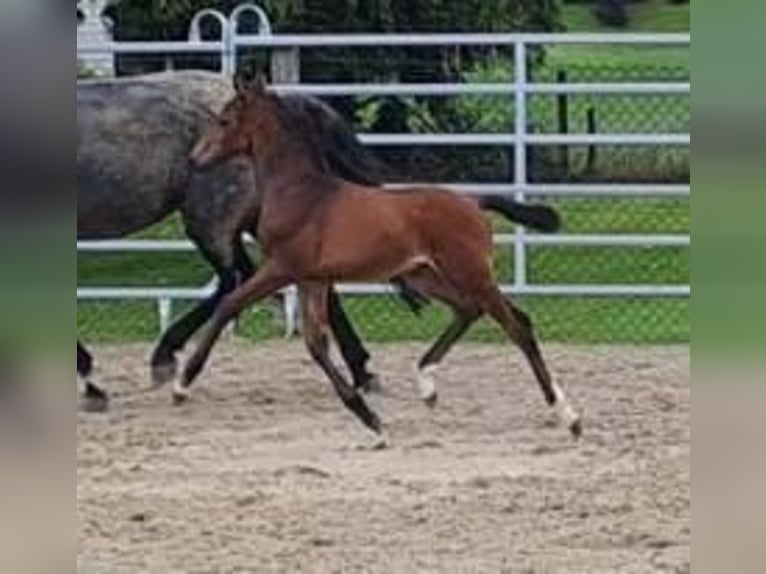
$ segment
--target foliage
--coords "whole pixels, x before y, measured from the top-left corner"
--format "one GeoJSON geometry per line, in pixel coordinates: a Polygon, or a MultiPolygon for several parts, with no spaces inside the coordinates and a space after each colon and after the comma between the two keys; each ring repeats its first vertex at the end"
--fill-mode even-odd
{"type": "MultiPolygon", "coordinates": [[[[209,8],[217,9],[226,14],[238,5],[243,3],[243,0],[130,0],[119,4],[109,10],[116,23],[116,38],[122,40],[130,40],[185,39],[189,25],[194,14],[201,10],[209,8]]],[[[256,3],[269,14],[274,24],[299,21],[302,16],[302,8],[303,0],[260,0],[256,3]]]]}
{"type": "Polygon", "coordinates": [[[92,69],[88,67],[84,64],[78,61],[77,68],[77,79],[84,79],[96,77],[97,75],[92,69]]]}
{"type": "MultiPolygon", "coordinates": [[[[323,0],[263,0],[257,3],[270,15],[274,29],[281,33],[375,32],[448,32],[554,31],[562,29],[560,0],[338,0],[331,2],[323,0]]],[[[419,47],[415,48],[361,50],[344,48],[306,51],[302,54],[301,75],[305,81],[365,82],[378,81],[423,82],[442,82],[459,78],[461,65],[472,62],[478,50],[470,48],[419,47]]],[[[192,15],[202,8],[213,7],[227,13],[242,0],[132,0],[112,8],[112,16],[116,22],[117,40],[180,39],[185,38],[192,15]]],[[[400,102],[388,100],[379,104],[378,122],[374,127],[382,131],[395,131],[407,126],[407,105],[400,102]]],[[[334,103],[351,120],[357,115],[357,103],[351,99],[341,99],[334,103]]],[[[428,105],[430,114],[438,117],[447,112],[439,109],[439,102],[430,101],[428,105]]],[[[242,62],[245,68],[263,65],[260,57],[252,55],[252,62],[242,62]]]]}
{"type": "MultiPolygon", "coordinates": [[[[530,30],[551,31],[560,28],[560,0],[372,0],[368,1],[352,0],[261,0],[256,3],[269,13],[276,30],[282,32],[311,32],[378,31],[489,31],[530,30]]],[[[130,0],[111,9],[117,23],[118,36],[123,39],[155,39],[182,38],[194,13],[205,8],[216,8],[226,13],[243,0],[130,0]]]]}

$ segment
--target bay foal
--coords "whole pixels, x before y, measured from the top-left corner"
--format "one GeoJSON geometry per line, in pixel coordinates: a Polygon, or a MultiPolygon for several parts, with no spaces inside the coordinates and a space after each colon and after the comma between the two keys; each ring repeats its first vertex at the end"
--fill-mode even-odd
{"type": "Polygon", "coordinates": [[[482,314],[493,318],[526,356],[549,405],[556,408],[575,438],[582,433],[580,418],[569,405],[562,389],[552,378],[541,355],[529,318],[503,296],[493,277],[492,264],[492,226],[475,202],[436,187],[422,187],[403,193],[352,184],[329,175],[315,139],[289,114],[280,98],[268,92],[262,77],[251,86],[237,84],[237,95],[222,111],[217,122],[195,146],[190,160],[201,169],[238,154],[251,158],[263,199],[257,233],[267,260],[254,276],[224,299],[203,334],[173,394],[178,402],[186,399],[191,384],[204,367],[213,345],[228,322],[248,306],[295,282],[300,287],[305,338],[310,354],[327,375],[344,404],[369,428],[380,433],[380,420],[333,362],[329,352],[328,298],[333,281],[387,281],[397,277],[419,293],[441,300],[454,310],[453,322],[419,362],[419,384],[422,397],[429,404],[435,403],[437,393],[432,373],[454,344],[482,314]]]}

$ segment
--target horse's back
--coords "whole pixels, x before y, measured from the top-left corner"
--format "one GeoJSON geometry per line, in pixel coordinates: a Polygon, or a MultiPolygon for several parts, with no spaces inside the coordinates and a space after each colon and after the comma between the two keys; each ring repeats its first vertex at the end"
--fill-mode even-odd
{"type": "Polygon", "coordinates": [[[489,221],[476,202],[467,197],[458,194],[448,189],[434,186],[414,186],[385,192],[413,226],[426,235],[437,235],[441,238],[447,234],[486,238],[491,232],[489,221]]]}
{"type": "Polygon", "coordinates": [[[138,230],[160,220],[180,206],[184,189],[191,175],[186,157],[204,125],[213,118],[213,113],[204,102],[196,100],[180,88],[181,80],[159,79],[149,77],[78,82],[77,101],[78,238],[118,237],[138,230]]]}

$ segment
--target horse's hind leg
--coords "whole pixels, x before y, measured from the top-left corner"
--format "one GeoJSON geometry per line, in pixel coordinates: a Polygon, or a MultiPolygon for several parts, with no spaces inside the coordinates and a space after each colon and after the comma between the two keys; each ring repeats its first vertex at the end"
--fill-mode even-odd
{"type": "MultiPolygon", "coordinates": [[[[378,376],[368,370],[367,366],[370,356],[362,341],[352,326],[335,290],[331,288],[329,296],[329,319],[333,334],[338,344],[339,350],[352,376],[356,388],[366,392],[379,391],[381,387],[378,376]]],[[[419,314],[429,302],[428,298],[413,288],[402,278],[392,279],[392,284],[397,288],[399,296],[403,299],[413,313],[419,314]]]]}
{"type": "Polygon", "coordinates": [[[454,318],[452,322],[418,363],[417,383],[421,399],[430,407],[434,407],[439,399],[434,374],[435,369],[455,344],[468,330],[475,322],[478,317],[477,314],[456,309],[454,318]]]}
{"type": "Polygon", "coordinates": [[[467,301],[471,301],[482,314],[487,314],[500,325],[510,339],[521,349],[528,361],[541,388],[547,403],[557,409],[559,416],[576,438],[582,434],[582,424],[579,417],[569,404],[562,389],[552,378],[543,359],[530,319],[521,311],[508,302],[494,281],[491,265],[491,242],[487,240],[449,244],[449,249],[441,249],[439,258],[440,272],[448,284],[467,301]]]}
{"type": "Polygon", "coordinates": [[[581,419],[571,407],[561,387],[553,380],[543,359],[529,317],[507,300],[495,285],[484,290],[480,299],[482,310],[492,317],[503,329],[512,341],[516,343],[525,355],[531,366],[545,397],[547,404],[557,409],[560,418],[569,429],[575,438],[579,438],[582,433],[582,426],[581,419]]]}
{"type": "Polygon", "coordinates": [[[320,283],[301,286],[301,299],[304,335],[305,341],[311,356],[322,369],[330,380],[338,395],[346,407],[351,411],[369,428],[377,433],[381,432],[380,422],[376,414],[370,410],[361,394],[347,382],[342,374],[332,361],[329,350],[328,323],[328,305],[329,285],[320,283]]]}
{"type": "Polygon", "coordinates": [[[454,317],[451,323],[421,359],[418,364],[417,381],[420,397],[430,407],[435,406],[438,400],[438,395],[434,373],[437,366],[445,357],[454,345],[468,330],[475,322],[481,313],[475,306],[464,298],[451,286],[447,280],[431,268],[424,267],[409,273],[403,279],[407,284],[409,288],[415,289],[420,293],[439,300],[447,304],[453,309],[454,317]]]}
{"type": "Polygon", "coordinates": [[[107,393],[93,383],[90,379],[93,368],[93,358],[84,346],[78,340],[77,345],[77,366],[78,384],[82,398],[82,408],[87,412],[103,412],[107,410],[109,401],[107,393]]]}

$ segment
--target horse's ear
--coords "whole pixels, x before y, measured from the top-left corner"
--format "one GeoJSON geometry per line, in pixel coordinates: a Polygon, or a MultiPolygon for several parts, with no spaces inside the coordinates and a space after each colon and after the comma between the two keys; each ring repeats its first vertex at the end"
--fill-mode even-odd
{"type": "Polygon", "coordinates": [[[255,77],[251,85],[251,89],[253,93],[258,94],[262,94],[266,93],[267,87],[267,81],[266,76],[262,73],[258,73],[255,77]]]}

